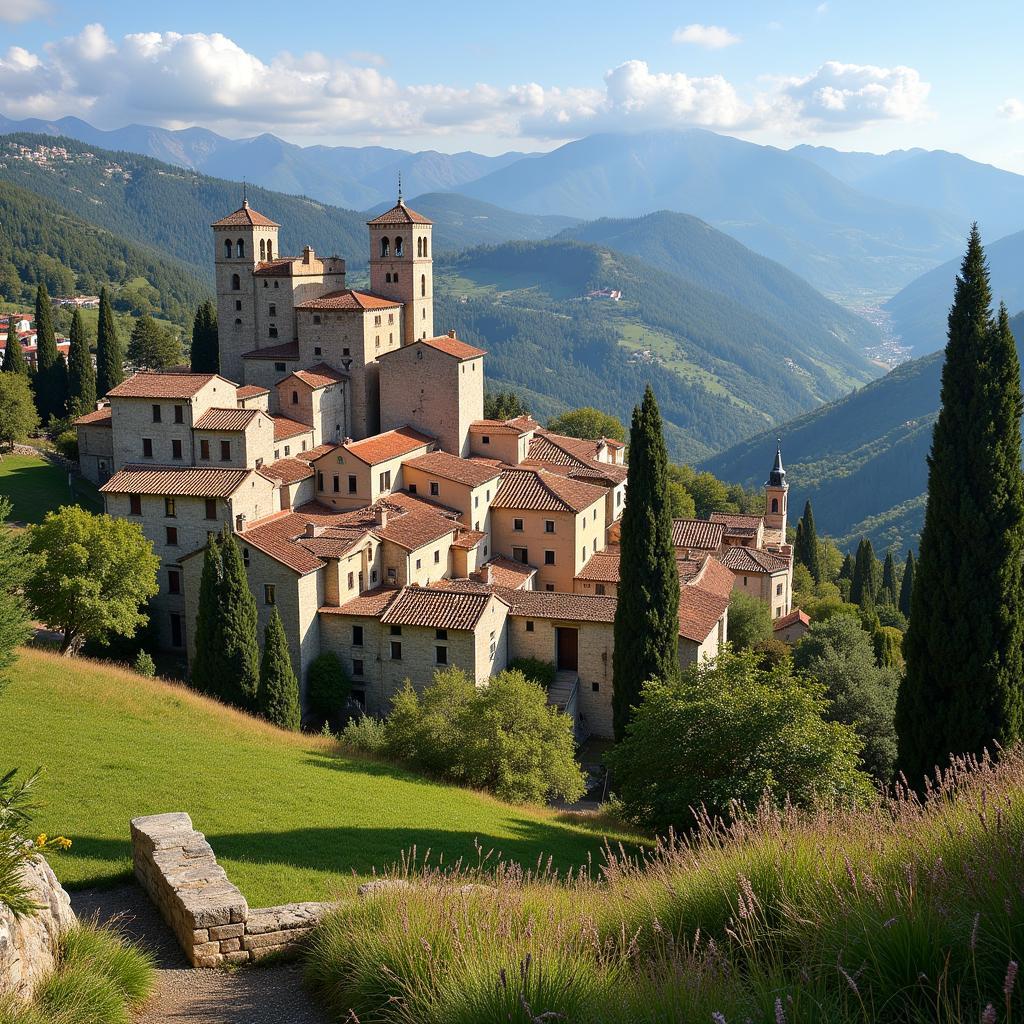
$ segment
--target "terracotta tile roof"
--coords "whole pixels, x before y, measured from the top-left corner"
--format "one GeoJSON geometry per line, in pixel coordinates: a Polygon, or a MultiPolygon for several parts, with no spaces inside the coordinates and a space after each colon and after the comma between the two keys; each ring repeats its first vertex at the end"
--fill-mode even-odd
{"type": "Polygon", "coordinates": [[[427,339],[421,339],[416,343],[424,345],[460,360],[465,360],[485,356],[487,351],[471,345],[450,336],[441,336],[427,339]]]}
{"type": "Polygon", "coordinates": [[[500,556],[496,556],[480,568],[491,567],[492,586],[510,589],[519,589],[536,575],[537,569],[533,566],[500,556]]]}
{"type": "Polygon", "coordinates": [[[306,370],[295,370],[285,380],[295,377],[308,385],[315,390],[332,385],[346,379],[346,375],[335,370],[326,363],[321,362],[306,370]]]}
{"type": "Polygon", "coordinates": [[[247,479],[252,471],[245,469],[223,469],[188,467],[155,467],[140,465],[126,465],[100,488],[101,493],[131,493],[153,495],[213,497],[229,497],[247,479]]]}
{"type": "Polygon", "coordinates": [[[770,552],[741,546],[727,547],[718,557],[725,566],[734,572],[755,573],[770,573],[787,570],[790,566],[789,559],[785,556],[770,552]]]}
{"type": "Polygon", "coordinates": [[[280,227],[278,224],[250,207],[246,199],[239,209],[212,224],[212,227],[247,226],[263,226],[280,227]]]}
{"type": "Polygon", "coordinates": [[[195,422],[194,429],[201,430],[230,431],[243,431],[255,417],[267,414],[258,409],[221,408],[210,408],[195,422]]]}
{"type": "Polygon", "coordinates": [[[333,310],[337,311],[350,310],[364,310],[395,308],[402,306],[401,302],[364,292],[346,289],[333,292],[296,304],[295,308],[299,310],[333,310]]]}
{"type": "Polygon", "coordinates": [[[776,631],[786,628],[799,622],[805,626],[809,626],[811,621],[808,615],[800,609],[796,608],[789,613],[777,619],[773,620],[773,630],[776,631]]]}
{"type": "Polygon", "coordinates": [[[332,614],[375,617],[379,617],[387,608],[399,593],[398,587],[380,586],[366,591],[340,606],[323,606],[318,610],[324,614],[332,614]]]}
{"type": "Polygon", "coordinates": [[[226,384],[232,383],[216,374],[168,373],[141,371],[109,390],[109,397],[128,397],[168,399],[192,397],[211,381],[218,378],[226,384]]]}
{"type": "Polygon", "coordinates": [[[528,511],[567,511],[580,512],[603,498],[605,493],[604,489],[581,481],[577,481],[556,475],[541,469],[525,468],[513,468],[504,473],[492,507],[528,511]]]}
{"type": "Polygon", "coordinates": [[[504,421],[483,419],[485,420],[472,421],[469,428],[471,433],[500,435],[505,434],[521,435],[527,431],[520,427],[514,426],[504,421]]]}
{"type": "Polygon", "coordinates": [[[301,575],[315,571],[324,565],[323,560],[295,541],[304,534],[306,520],[302,515],[293,512],[282,517],[268,517],[255,523],[236,537],[241,545],[251,545],[301,575]]]}
{"type": "Polygon", "coordinates": [[[269,394],[269,389],[258,385],[245,385],[238,387],[236,394],[238,399],[246,399],[260,396],[265,394],[269,394]]]}
{"type": "Polygon", "coordinates": [[[712,632],[728,607],[729,597],[712,593],[698,586],[688,585],[681,587],[679,609],[679,636],[699,644],[704,642],[712,632]]]}
{"type": "Polygon", "coordinates": [[[296,360],[300,358],[298,343],[294,341],[277,345],[250,350],[242,355],[242,359],[275,360],[296,360]]]}
{"type": "Polygon", "coordinates": [[[397,225],[414,223],[425,224],[433,224],[429,219],[407,207],[401,199],[394,207],[367,222],[368,225],[397,225]]]}
{"type": "Polygon", "coordinates": [[[373,465],[411,453],[417,449],[433,443],[434,439],[415,430],[407,425],[358,441],[343,446],[350,453],[368,465],[373,465]]]}
{"type": "Polygon", "coordinates": [[[257,470],[259,474],[269,479],[291,484],[314,475],[314,471],[308,462],[295,458],[283,458],[263,466],[257,470]]]}
{"type": "Polygon", "coordinates": [[[750,515],[719,513],[715,512],[710,517],[710,521],[722,524],[725,528],[725,534],[734,537],[752,537],[756,535],[763,525],[763,517],[750,515]]]}
{"type": "Polygon", "coordinates": [[[703,589],[728,599],[732,592],[734,581],[734,575],[716,556],[706,555],[701,560],[699,570],[692,582],[703,589]]]}
{"type": "MultiPolygon", "coordinates": [[[[430,510],[416,510],[396,508],[389,510],[386,526],[373,526],[373,533],[379,538],[409,551],[413,551],[444,538],[453,536],[459,529],[458,523],[436,511],[430,510]]],[[[385,504],[391,504],[388,499],[384,499],[385,504]]]]}
{"type": "Polygon", "coordinates": [[[89,426],[110,427],[112,424],[112,409],[108,406],[85,414],[72,421],[74,426],[89,426]]]}
{"type": "Polygon", "coordinates": [[[304,452],[296,453],[295,457],[308,462],[312,462],[321,457],[337,449],[339,445],[332,443],[322,443],[304,452]]]}
{"type": "Polygon", "coordinates": [[[492,594],[478,591],[413,587],[405,587],[379,618],[383,624],[458,630],[474,630],[492,598],[492,594]]]}
{"type": "Polygon", "coordinates": [[[677,572],[681,583],[689,583],[703,570],[703,557],[676,558],[677,572]]]}
{"type": "Polygon", "coordinates": [[[477,462],[462,459],[447,452],[438,450],[421,455],[404,463],[405,465],[439,477],[457,482],[472,487],[476,487],[496,478],[501,474],[497,467],[483,465],[477,462]]]}
{"type": "Polygon", "coordinates": [[[576,576],[577,580],[613,583],[618,583],[620,579],[620,573],[619,569],[620,559],[619,548],[615,548],[595,552],[576,576]]]}
{"type": "Polygon", "coordinates": [[[718,549],[721,545],[725,528],[723,524],[707,520],[697,519],[673,519],[672,538],[673,546],[677,548],[706,550],[713,551],[718,549]]]}
{"type": "Polygon", "coordinates": [[[271,417],[274,424],[274,441],[281,441],[304,433],[308,433],[312,432],[312,427],[284,416],[275,415],[271,417]]]}
{"type": "Polygon", "coordinates": [[[609,596],[595,596],[543,591],[530,591],[499,588],[497,592],[511,605],[510,614],[518,617],[539,618],[606,623],[614,622],[617,598],[609,596]]]}
{"type": "Polygon", "coordinates": [[[464,529],[459,532],[452,544],[453,547],[470,550],[478,546],[480,542],[486,538],[486,533],[480,531],[464,529]]]}
{"type": "Polygon", "coordinates": [[[291,270],[294,263],[298,261],[299,257],[283,257],[275,259],[263,261],[257,264],[253,272],[257,276],[290,276],[291,270]]]}

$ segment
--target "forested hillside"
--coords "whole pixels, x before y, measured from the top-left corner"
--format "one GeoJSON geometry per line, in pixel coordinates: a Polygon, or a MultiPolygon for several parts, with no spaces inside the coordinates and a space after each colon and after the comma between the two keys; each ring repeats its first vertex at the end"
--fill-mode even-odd
{"type": "MultiPolygon", "coordinates": [[[[885,377],[840,400],[744,442],[706,460],[703,466],[724,478],[749,485],[761,482],[765,448],[776,434],[782,438],[784,457],[791,488],[791,509],[799,510],[810,497],[819,529],[848,545],[862,535],[870,536],[877,550],[915,546],[923,520],[932,427],[938,411],[940,381],[944,352],[936,352],[898,367],[885,377]]],[[[1019,355],[1024,359],[1024,312],[1011,320],[1019,355]]]]}
{"type": "Polygon", "coordinates": [[[487,372],[492,385],[530,390],[538,414],[589,403],[627,419],[648,379],[657,387],[675,456],[698,459],[763,427],[840,394],[869,377],[871,368],[854,349],[839,342],[826,360],[797,328],[783,327],[731,299],[607,249],[574,242],[511,243],[474,250],[440,260],[435,279],[439,297],[434,324],[439,331],[454,326],[465,339],[486,344],[490,352],[487,372]],[[621,290],[622,300],[584,297],[596,289],[621,290]]]}
{"type": "Polygon", "coordinates": [[[148,305],[181,324],[189,322],[197,304],[210,294],[205,281],[200,279],[191,268],[173,258],[161,257],[155,250],[128,242],[69,213],[62,205],[0,180],[0,296],[9,301],[31,303],[37,283],[44,280],[51,295],[95,294],[105,285],[112,285],[126,308],[149,313],[148,305]]]}

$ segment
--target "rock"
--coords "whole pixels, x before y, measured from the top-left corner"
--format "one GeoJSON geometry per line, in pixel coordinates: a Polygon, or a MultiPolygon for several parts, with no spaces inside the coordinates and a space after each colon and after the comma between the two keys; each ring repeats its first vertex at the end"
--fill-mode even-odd
{"type": "Polygon", "coordinates": [[[357,891],[359,896],[364,897],[374,895],[388,891],[398,891],[411,889],[412,885],[407,881],[403,879],[377,879],[360,885],[357,891]]]}

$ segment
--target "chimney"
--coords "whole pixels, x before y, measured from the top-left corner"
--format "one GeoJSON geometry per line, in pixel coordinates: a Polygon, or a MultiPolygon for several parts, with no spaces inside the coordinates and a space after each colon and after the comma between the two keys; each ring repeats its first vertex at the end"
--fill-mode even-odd
{"type": "Polygon", "coordinates": [[[455,329],[449,329],[448,333],[448,337],[453,339],[456,338],[456,333],[455,329]]]}
{"type": "Polygon", "coordinates": [[[313,248],[306,244],[303,251],[303,265],[309,265],[313,261],[315,254],[313,248]]]}
{"type": "Polygon", "coordinates": [[[493,581],[493,567],[491,563],[486,563],[478,568],[474,576],[477,581],[485,585],[492,585],[493,581]]]}
{"type": "Polygon", "coordinates": [[[308,521],[305,527],[305,538],[313,538],[321,536],[324,530],[323,526],[308,521]]]}
{"type": "Polygon", "coordinates": [[[375,510],[375,524],[380,527],[386,527],[388,520],[388,509],[383,505],[378,505],[375,510]]]}
{"type": "Polygon", "coordinates": [[[246,515],[243,513],[238,513],[235,518],[235,531],[239,533],[243,532],[246,519],[246,515]]]}

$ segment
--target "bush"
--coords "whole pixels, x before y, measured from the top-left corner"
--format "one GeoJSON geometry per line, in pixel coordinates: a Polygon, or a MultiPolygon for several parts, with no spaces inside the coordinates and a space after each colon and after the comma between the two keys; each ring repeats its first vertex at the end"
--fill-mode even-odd
{"type": "Polygon", "coordinates": [[[556,668],[553,662],[527,657],[510,660],[506,670],[522,672],[526,679],[548,689],[554,681],[556,673],[556,668]]]}
{"type": "Polygon", "coordinates": [[[144,650],[140,650],[135,659],[133,667],[136,672],[144,676],[152,678],[156,673],[156,668],[155,663],[151,655],[144,650]]]}
{"type": "Polygon", "coordinates": [[[54,448],[66,459],[73,462],[78,461],[79,454],[78,439],[77,432],[73,430],[65,430],[56,435],[53,439],[54,448]]]}
{"type": "Polygon", "coordinates": [[[585,793],[585,780],[576,759],[572,719],[547,704],[545,691],[518,671],[505,671],[492,678],[487,686],[479,687],[460,668],[438,670],[432,683],[419,696],[409,682],[394,699],[392,711],[384,724],[387,754],[454,781],[489,790],[505,800],[539,802],[556,796],[572,802],[585,793]]]}
{"type": "Polygon", "coordinates": [[[357,719],[353,719],[348,722],[340,734],[339,739],[342,745],[350,750],[372,755],[380,755],[386,752],[387,739],[385,726],[383,722],[369,716],[363,716],[357,719]]]}
{"type": "Polygon", "coordinates": [[[310,664],[307,675],[307,708],[312,715],[322,718],[333,718],[343,712],[351,689],[351,682],[341,662],[334,653],[329,651],[321,654],[310,664]]]}
{"type": "Polygon", "coordinates": [[[734,590],[730,596],[728,615],[728,638],[736,651],[748,650],[772,639],[773,634],[770,610],[767,603],[743,592],[734,590]]]}

